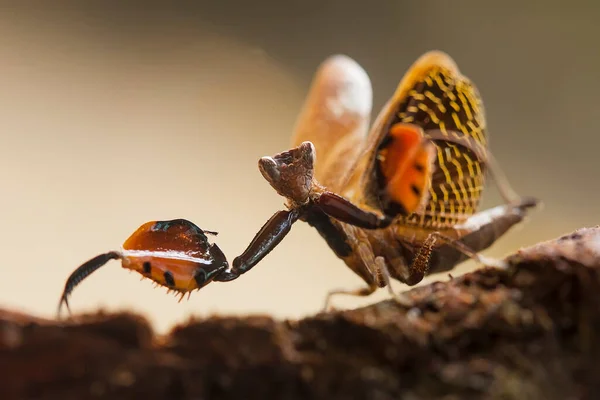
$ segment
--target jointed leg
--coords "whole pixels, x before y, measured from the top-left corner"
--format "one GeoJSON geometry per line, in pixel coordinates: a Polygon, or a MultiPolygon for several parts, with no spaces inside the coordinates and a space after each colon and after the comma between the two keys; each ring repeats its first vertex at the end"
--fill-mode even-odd
{"type": "Polygon", "coordinates": [[[387,227],[392,223],[393,219],[387,216],[380,216],[374,213],[362,209],[343,197],[332,192],[326,191],[319,196],[315,201],[316,205],[325,213],[331,217],[354,226],[367,229],[379,229],[387,227]]]}
{"type": "Polygon", "coordinates": [[[409,276],[404,279],[408,285],[415,285],[420,282],[429,271],[431,255],[433,251],[433,247],[437,239],[435,233],[431,233],[421,245],[409,269],[409,276]]]}
{"type": "Polygon", "coordinates": [[[356,249],[356,253],[360,259],[360,264],[368,270],[368,274],[374,279],[369,282],[367,282],[369,286],[353,290],[337,289],[329,292],[326,297],[323,309],[323,311],[328,311],[332,296],[341,294],[355,296],[365,297],[370,295],[375,292],[378,287],[384,287],[386,283],[385,280],[384,275],[379,269],[374,257],[373,252],[369,245],[364,240],[358,243],[356,249]]]}
{"type": "Polygon", "coordinates": [[[367,287],[351,290],[338,289],[328,293],[325,300],[324,311],[328,310],[332,296],[341,294],[364,297],[368,296],[375,292],[377,288],[387,287],[390,294],[393,299],[400,304],[408,307],[412,306],[412,301],[405,296],[394,291],[391,285],[390,274],[385,262],[384,258],[380,256],[374,257],[372,250],[365,242],[361,242],[357,248],[357,253],[361,259],[364,266],[368,268],[369,272],[374,279],[372,283],[367,287]]]}
{"type": "Polygon", "coordinates": [[[231,271],[224,271],[213,280],[217,281],[225,282],[235,279],[249,270],[259,262],[277,246],[290,231],[292,226],[298,219],[300,214],[299,210],[295,209],[290,211],[279,211],[272,216],[263,226],[243,253],[234,259],[231,271]]]}
{"type": "Polygon", "coordinates": [[[484,265],[502,269],[506,269],[508,265],[505,261],[493,258],[483,256],[460,241],[438,232],[431,232],[422,244],[417,253],[410,268],[410,275],[407,280],[407,284],[412,285],[416,284],[422,280],[424,276],[428,274],[430,266],[430,261],[434,245],[438,240],[450,246],[456,250],[484,265]]]}
{"type": "MultiPolygon", "coordinates": [[[[505,261],[484,256],[478,253],[488,247],[511,227],[522,220],[527,210],[537,204],[537,200],[530,198],[521,198],[518,202],[483,211],[469,218],[463,229],[469,229],[470,233],[458,240],[438,232],[432,232],[421,245],[416,254],[409,271],[409,276],[405,277],[405,282],[410,285],[414,285],[421,281],[430,271],[430,263],[435,244],[439,241],[453,249],[485,265],[503,269],[509,267],[505,261]]],[[[331,296],[335,294],[346,294],[358,296],[367,296],[374,292],[377,287],[387,286],[393,298],[402,305],[411,306],[411,300],[394,292],[389,284],[390,276],[385,261],[382,257],[375,258],[371,249],[364,242],[357,247],[357,251],[362,260],[362,264],[368,268],[371,275],[374,279],[373,284],[366,288],[351,291],[345,290],[336,290],[328,295],[326,301],[328,307],[331,296]]]]}
{"type": "Polygon", "coordinates": [[[376,291],[377,285],[374,284],[369,286],[360,288],[353,290],[338,289],[330,291],[326,296],[322,312],[327,312],[330,308],[331,298],[335,295],[349,295],[353,296],[366,297],[370,295],[376,291]]]}
{"type": "Polygon", "coordinates": [[[414,303],[410,298],[402,293],[396,292],[393,288],[391,284],[390,274],[384,259],[383,257],[377,257],[375,260],[377,268],[380,272],[381,276],[384,281],[389,293],[393,300],[400,305],[407,307],[413,307],[414,303]]]}
{"type": "Polygon", "coordinates": [[[68,297],[77,285],[88,276],[104,265],[110,260],[122,258],[122,254],[116,251],[112,251],[107,253],[97,256],[89,260],[75,270],[69,277],[66,282],[57,310],[57,318],[59,318],[63,304],[65,305],[70,315],[70,309],[68,301],[68,297]]]}
{"type": "MultiPolygon", "coordinates": [[[[505,261],[489,257],[483,256],[460,241],[447,236],[439,232],[432,232],[427,239],[431,239],[435,242],[436,238],[437,239],[444,243],[453,247],[465,255],[475,260],[484,265],[498,268],[502,269],[506,269],[508,266],[505,261]]],[[[426,239],[425,243],[428,241],[426,239]]]]}
{"type": "Polygon", "coordinates": [[[394,301],[403,306],[408,307],[412,307],[414,304],[411,299],[401,293],[394,291],[391,285],[390,275],[383,257],[376,257],[374,261],[375,276],[376,278],[375,283],[369,286],[352,290],[337,289],[329,292],[326,297],[323,309],[323,311],[327,311],[330,305],[331,299],[334,295],[340,295],[340,294],[353,296],[366,297],[375,292],[378,288],[387,287],[390,295],[394,301]]]}
{"type": "Polygon", "coordinates": [[[507,232],[513,226],[523,220],[528,210],[537,204],[537,200],[525,197],[520,199],[517,203],[499,206],[482,211],[472,216],[460,226],[455,226],[458,231],[466,232],[458,239],[453,238],[439,232],[432,232],[426,239],[419,250],[411,268],[411,275],[406,279],[407,283],[413,285],[419,282],[427,273],[435,273],[450,270],[460,259],[462,254],[484,265],[504,269],[508,267],[508,263],[502,260],[484,256],[479,253],[492,245],[495,241],[507,232]],[[441,258],[431,268],[429,263],[434,243],[439,240],[443,244],[435,248],[441,258]],[[430,272],[430,268],[435,269],[430,272]]]}

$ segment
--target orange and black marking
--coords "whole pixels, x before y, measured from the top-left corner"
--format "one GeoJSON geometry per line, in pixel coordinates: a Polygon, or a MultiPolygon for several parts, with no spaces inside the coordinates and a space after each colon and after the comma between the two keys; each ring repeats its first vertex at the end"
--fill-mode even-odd
{"type": "Polygon", "coordinates": [[[435,147],[429,140],[425,139],[423,131],[417,125],[397,123],[390,128],[389,134],[380,148],[377,158],[381,181],[380,185],[384,188],[382,195],[384,212],[389,215],[408,215],[422,210],[428,198],[429,185],[435,159],[435,147]]]}
{"type": "MultiPolygon", "coordinates": [[[[303,221],[316,228],[337,256],[366,282],[367,286],[356,290],[331,292],[326,303],[332,294],[341,293],[365,296],[386,285],[395,299],[401,299],[390,287],[390,278],[415,286],[428,273],[447,271],[469,257],[489,265],[491,259],[484,259],[477,254],[490,246],[513,226],[523,220],[529,210],[539,202],[533,198],[516,196],[508,184],[498,182],[499,171],[488,148],[483,104],[476,88],[448,55],[433,50],[420,57],[403,77],[394,94],[381,111],[369,131],[371,85],[366,73],[354,60],[340,56],[329,59],[319,72],[298,123],[292,149],[259,159],[259,170],[277,193],[286,198],[286,209],[278,211],[264,224],[241,255],[233,259],[231,268],[220,249],[208,241],[207,234],[212,234],[183,219],[150,222],[143,225],[126,240],[121,250],[101,254],[82,265],[67,279],[59,309],[79,282],[112,259],[120,259],[123,267],[134,271],[181,296],[214,281],[224,282],[233,280],[252,269],[283,240],[297,221],[303,221]],[[490,171],[507,204],[478,212],[486,170],[490,171]]],[[[505,263],[497,261],[493,265],[504,267],[505,263]]]]}
{"type": "MultiPolygon", "coordinates": [[[[411,285],[418,284],[426,274],[446,271],[468,258],[489,263],[477,254],[490,246],[513,226],[523,220],[529,209],[537,204],[537,199],[517,196],[507,183],[495,179],[503,175],[489,152],[483,103],[474,84],[461,73],[456,63],[445,52],[433,51],[422,55],[409,69],[370,127],[371,105],[372,88],[367,73],[353,60],[344,56],[331,57],[320,67],[303,107],[292,142],[294,147],[286,151],[259,159],[261,173],[278,194],[286,198],[286,210],[278,211],[264,224],[245,251],[232,262],[233,273],[246,273],[279,244],[297,220],[304,221],[316,229],[339,258],[367,283],[367,288],[334,291],[329,294],[369,295],[379,287],[389,287],[392,278],[411,285]],[[478,210],[484,185],[484,174],[489,171],[507,203],[487,210],[478,210]]],[[[494,266],[506,266],[501,262],[495,261],[494,266]]],[[[395,299],[399,297],[390,289],[395,299]]]]}
{"type": "MultiPolygon", "coordinates": [[[[394,131],[396,126],[412,125],[421,129],[425,138],[435,146],[435,160],[431,172],[424,209],[405,218],[404,223],[438,229],[449,228],[463,221],[476,212],[480,201],[484,185],[485,164],[481,157],[487,146],[483,108],[479,94],[475,86],[465,77],[445,66],[433,63],[411,77],[406,95],[398,105],[389,126],[388,134],[380,147],[379,154],[385,158],[386,153],[394,150],[388,150],[390,142],[395,143],[397,135],[394,131]]],[[[412,200],[410,195],[403,194],[393,199],[399,204],[412,200]]],[[[398,160],[406,160],[405,150],[395,150],[398,160]]],[[[390,181],[383,168],[386,181],[390,181]]]]}
{"type": "Polygon", "coordinates": [[[83,264],[73,272],[66,282],[59,306],[59,313],[63,303],[68,307],[68,297],[75,287],[85,278],[112,259],[121,259],[122,267],[134,271],[162,286],[181,295],[180,301],[187,292],[188,296],[194,290],[199,289],[218,277],[222,279],[226,276],[229,265],[223,253],[216,244],[210,244],[206,234],[216,235],[216,232],[204,231],[191,222],[183,219],[177,219],[166,221],[154,221],[146,223],[136,230],[125,242],[121,251],[112,251],[98,256],[83,264]]]}

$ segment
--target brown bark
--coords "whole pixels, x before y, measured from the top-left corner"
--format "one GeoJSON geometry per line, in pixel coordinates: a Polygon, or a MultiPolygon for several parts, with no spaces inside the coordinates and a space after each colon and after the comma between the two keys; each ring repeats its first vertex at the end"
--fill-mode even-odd
{"type": "Polygon", "coordinates": [[[600,398],[600,227],[580,230],[551,242],[542,243],[509,256],[510,270],[483,269],[446,282],[435,283],[406,292],[416,303],[411,310],[386,301],[356,310],[333,312],[295,321],[276,321],[269,317],[215,317],[176,327],[165,337],[155,336],[148,322],[139,316],[126,314],[81,316],[67,322],[45,320],[4,310],[0,312],[0,399],[44,398],[61,399],[105,398],[110,399],[311,399],[462,399],[479,398],[502,399],[557,399],[600,398]]]}

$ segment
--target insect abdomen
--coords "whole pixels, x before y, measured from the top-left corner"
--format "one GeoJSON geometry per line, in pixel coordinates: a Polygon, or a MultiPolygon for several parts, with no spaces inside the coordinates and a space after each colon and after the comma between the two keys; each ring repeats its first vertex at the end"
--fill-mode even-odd
{"type": "Polygon", "coordinates": [[[179,260],[175,259],[152,257],[148,256],[146,257],[125,257],[122,263],[123,267],[137,272],[160,285],[179,292],[185,293],[199,288],[195,278],[199,270],[202,269],[203,265],[189,260],[179,260]]]}

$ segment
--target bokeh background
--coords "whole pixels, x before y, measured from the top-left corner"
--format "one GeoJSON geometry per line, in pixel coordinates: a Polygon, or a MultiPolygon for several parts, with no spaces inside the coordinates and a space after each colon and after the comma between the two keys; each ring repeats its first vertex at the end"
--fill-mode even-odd
{"type": "MultiPolygon", "coordinates": [[[[265,220],[284,203],[263,179],[256,166],[257,158],[287,149],[292,128],[315,69],[329,54],[342,53],[354,58],[368,71],[374,86],[374,114],[383,105],[410,64],[427,49],[447,51],[479,88],[486,106],[493,151],[518,193],[541,197],[546,206],[485,253],[497,256],[599,221],[598,101],[600,91],[599,6],[594,3],[543,2],[543,6],[513,1],[492,4],[488,2],[324,1],[199,1],[193,5],[141,2],[0,2],[0,268],[0,305],[53,318],[66,277],[74,268],[95,254],[117,248],[142,222],[184,217],[205,229],[220,231],[217,243],[231,259],[242,251],[265,220]]],[[[267,313],[283,318],[294,318],[318,311],[328,290],[361,286],[361,281],[335,257],[314,229],[298,223],[285,241],[252,272],[229,284],[213,284],[180,303],[136,274],[122,270],[115,261],[95,273],[76,289],[70,303],[75,312],[127,309],[145,314],[161,331],[193,315],[267,313]]],[[[353,307],[386,297],[384,290],[365,300],[337,297],[335,306],[353,307]]],[[[497,190],[490,188],[483,204],[490,207],[501,202],[497,190]]],[[[457,270],[463,272],[476,266],[468,261],[457,270]]]]}

